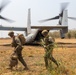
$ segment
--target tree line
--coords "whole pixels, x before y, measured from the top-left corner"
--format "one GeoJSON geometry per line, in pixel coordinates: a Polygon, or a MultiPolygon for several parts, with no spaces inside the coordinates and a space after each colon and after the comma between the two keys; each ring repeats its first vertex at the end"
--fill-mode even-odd
{"type": "MultiPolygon", "coordinates": [[[[71,39],[72,38],[76,38],[76,30],[68,30],[68,33],[65,34],[65,38],[71,39]]],[[[55,31],[51,32],[50,30],[50,35],[55,38],[60,38],[60,32],[59,31],[55,31]]]]}

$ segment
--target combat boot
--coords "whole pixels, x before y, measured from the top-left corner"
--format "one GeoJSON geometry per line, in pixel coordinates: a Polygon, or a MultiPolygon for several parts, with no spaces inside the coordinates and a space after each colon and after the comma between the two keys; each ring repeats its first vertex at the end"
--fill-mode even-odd
{"type": "Polygon", "coordinates": [[[30,70],[28,69],[30,68],[26,67],[22,70],[30,70]]]}

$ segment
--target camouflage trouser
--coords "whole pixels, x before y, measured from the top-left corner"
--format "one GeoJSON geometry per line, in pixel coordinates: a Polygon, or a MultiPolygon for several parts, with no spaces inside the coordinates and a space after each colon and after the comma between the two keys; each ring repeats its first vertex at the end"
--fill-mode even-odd
{"type": "Polygon", "coordinates": [[[17,55],[18,59],[24,66],[25,67],[27,68],[27,65],[22,56],[22,48],[23,50],[22,46],[17,46],[14,51],[17,55]]]}
{"type": "Polygon", "coordinates": [[[57,62],[52,55],[53,49],[53,47],[48,47],[50,48],[46,48],[45,51],[44,59],[46,68],[48,68],[49,64],[48,63],[49,60],[53,61],[58,67],[58,63],[57,62]]]}

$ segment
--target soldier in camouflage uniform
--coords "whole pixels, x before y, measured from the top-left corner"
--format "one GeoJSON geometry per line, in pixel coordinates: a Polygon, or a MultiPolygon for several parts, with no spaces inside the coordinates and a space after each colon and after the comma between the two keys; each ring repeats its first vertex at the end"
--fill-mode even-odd
{"type": "Polygon", "coordinates": [[[54,42],[55,40],[50,36],[49,35],[48,31],[47,30],[43,30],[42,33],[42,34],[44,37],[45,38],[41,39],[42,43],[40,44],[44,47],[45,51],[45,54],[44,59],[46,68],[48,68],[49,64],[48,63],[49,60],[53,61],[57,66],[58,68],[58,63],[57,62],[52,55],[53,54],[54,42]]]}
{"type": "MultiPolygon", "coordinates": [[[[12,39],[12,44],[11,44],[13,48],[14,46],[14,51],[17,55],[19,61],[23,64],[24,68],[24,70],[28,70],[28,69],[27,65],[22,56],[22,50],[23,48],[20,40],[16,35],[15,37],[14,32],[10,31],[12,32],[9,32],[8,34],[12,39]]],[[[10,66],[9,65],[9,67],[10,67],[10,66]]]]}

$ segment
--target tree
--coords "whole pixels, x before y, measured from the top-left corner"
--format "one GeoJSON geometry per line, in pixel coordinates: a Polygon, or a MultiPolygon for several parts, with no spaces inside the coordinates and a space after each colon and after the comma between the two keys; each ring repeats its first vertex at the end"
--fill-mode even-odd
{"type": "Polygon", "coordinates": [[[70,40],[71,37],[71,32],[68,32],[67,35],[70,40]]]}

